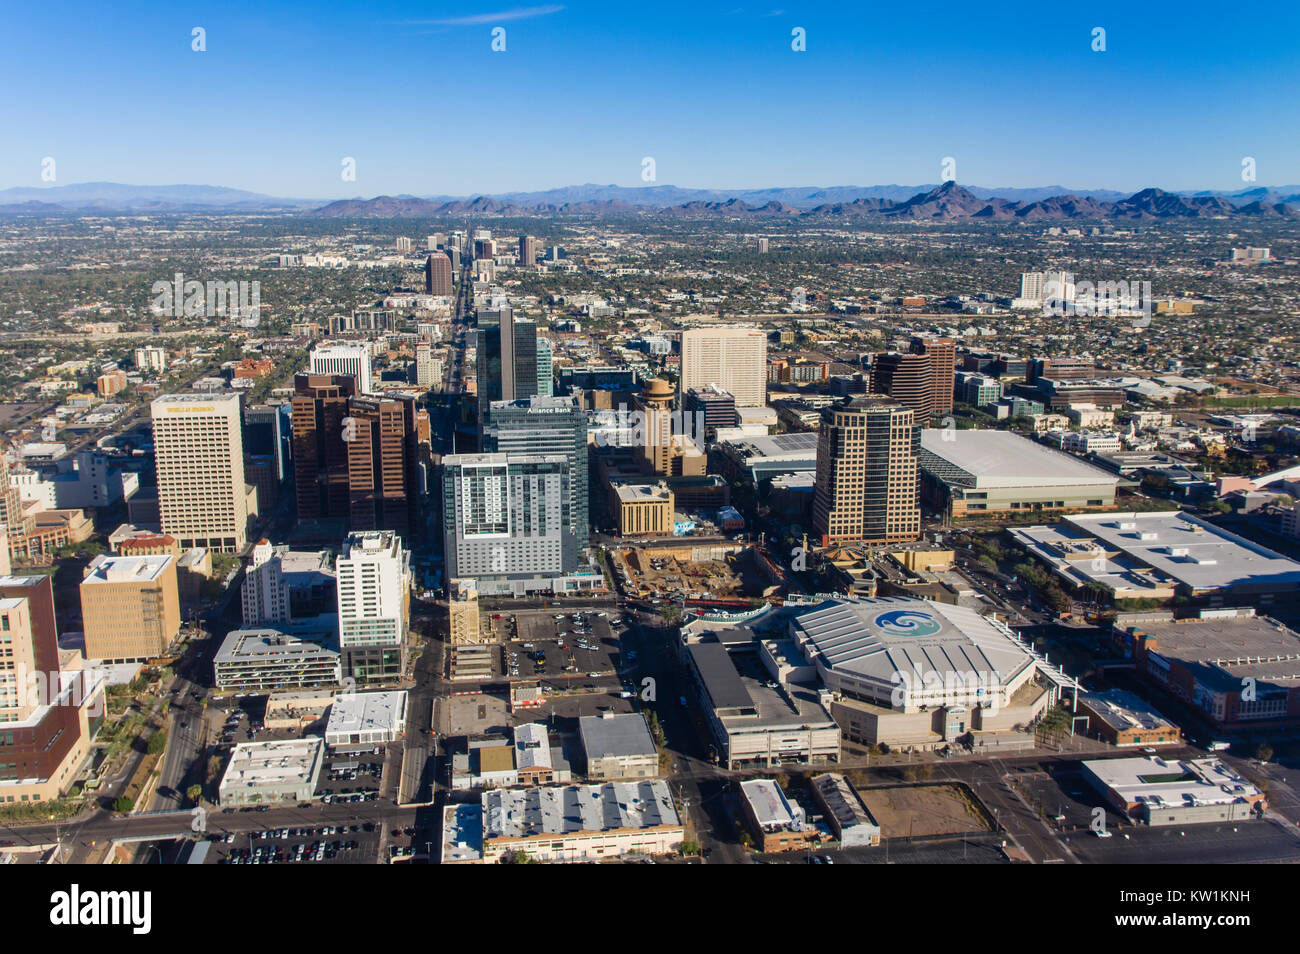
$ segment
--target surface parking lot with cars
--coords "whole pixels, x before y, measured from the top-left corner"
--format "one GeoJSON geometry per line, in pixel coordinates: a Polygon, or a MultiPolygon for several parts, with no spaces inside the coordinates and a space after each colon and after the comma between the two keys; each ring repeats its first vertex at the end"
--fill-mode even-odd
{"type": "Polygon", "coordinates": [[[537,611],[515,615],[518,637],[503,645],[501,663],[510,679],[546,678],[570,681],[611,677],[630,660],[624,659],[611,623],[617,625],[617,614],[606,610],[570,610],[563,613],[537,611]]]}
{"type": "Polygon", "coordinates": [[[375,801],[378,796],[384,763],[384,747],[377,746],[354,753],[337,753],[323,764],[317,788],[317,794],[324,803],[356,802],[375,801]]]}
{"type": "Polygon", "coordinates": [[[320,825],[309,827],[293,827],[233,835],[214,835],[212,852],[218,864],[284,864],[305,863],[372,864],[376,861],[380,831],[374,822],[357,822],[352,824],[320,825]]]}

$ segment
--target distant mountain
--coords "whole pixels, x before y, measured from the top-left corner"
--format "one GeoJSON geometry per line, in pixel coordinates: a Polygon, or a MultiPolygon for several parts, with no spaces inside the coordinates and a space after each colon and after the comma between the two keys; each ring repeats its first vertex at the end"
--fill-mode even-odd
{"type": "Polygon", "coordinates": [[[696,199],[660,207],[629,203],[619,199],[589,200],[530,204],[521,197],[510,202],[482,195],[468,200],[436,201],[422,198],[381,196],[368,200],[342,200],[302,215],[348,218],[431,218],[467,215],[502,216],[651,213],[680,217],[737,218],[782,216],[787,217],[905,220],[941,222],[978,221],[1057,221],[1099,219],[1142,220],[1217,217],[1280,217],[1300,214],[1286,204],[1257,201],[1236,205],[1224,198],[1209,196],[1186,196],[1150,188],[1112,202],[1067,193],[1033,201],[1014,201],[995,196],[981,197],[974,191],[950,181],[898,201],[876,197],[829,203],[803,209],[775,200],[754,206],[736,197],[720,200],[696,199]]]}
{"type": "Polygon", "coordinates": [[[184,211],[267,211],[308,208],[319,204],[318,200],[286,199],[232,188],[198,185],[141,186],[102,182],[91,182],[41,188],[21,187],[0,190],[0,206],[7,210],[14,205],[36,203],[49,206],[48,212],[115,211],[169,212],[184,211]]]}
{"type": "Polygon", "coordinates": [[[237,189],[197,185],[142,186],[97,182],[38,188],[23,187],[0,190],[0,215],[221,213],[292,212],[310,216],[341,218],[426,218],[476,216],[621,215],[649,212],[680,217],[760,218],[765,217],[869,218],[942,222],[969,221],[1057,221],[1095,219],[1136,220],[1207,217],[1271,218],[1294,215],[1300,207],[1300,186],[1258,187],[1230,192],[1174,193],[1152,188],[1130,195],[1109,190],[1069,190],[1062,187],[990,188],[955,184],[801,187],[736,190],[689,189],[668,185],[627,186],[586,184],[541,191],[471,196],[389,195],[333,201],[282,198],[237,189]]]}

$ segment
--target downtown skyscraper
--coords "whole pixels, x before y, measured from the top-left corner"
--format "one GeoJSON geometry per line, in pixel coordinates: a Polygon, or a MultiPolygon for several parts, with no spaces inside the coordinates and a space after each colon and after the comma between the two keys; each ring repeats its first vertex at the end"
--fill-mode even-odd
{"type": "Polygon", "coordinates": [[[820,426],[813,503],[813,528],[821,546],[852,542],[876,545],[913,541],[920,537],[918,465],[921,432],[913,409],[887,399],[867,397],[824,409],[820,426]]]}

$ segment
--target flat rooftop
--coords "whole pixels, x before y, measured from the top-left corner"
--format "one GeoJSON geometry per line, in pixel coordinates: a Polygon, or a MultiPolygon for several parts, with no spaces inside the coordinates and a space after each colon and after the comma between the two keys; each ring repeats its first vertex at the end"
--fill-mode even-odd
{"type": "Polygon", "coordinates": [[[1193,590],[1207,590],[1240,587],[1255,591],[1300,591],[1300,563],[1180,510],[1139,513],[1068,515],[1062,518],[1062,535],[1079,540],[1091,536],[1108,550],[1123,553],[1193,590]]]}
{"type": "Polygon", "coordinates": [[[584,716],[579,719],[579,731],[587,758],[624,757],[655,755],[657,750],[643,716],[637,712],[604,716],[584,716]]]}
{"type": "Polygon", "coordinates": [[[381,691],[361,693],[344,693],[335,697],[331,706],[326,732],[327,737],[337,734],[383,731],[390,732],[400,731],[405,721],[407,695],[406,691],[381,691]]]}
{"type": "Polygon", "coordinates": [[[214,658],[215,665],[266,660],[276,657],[290,655],[315,655],[323,653],[338,655],[337,616],[329,615],[286,624],[283,628],[270,626],[233,630],[228,634],[214,658]]]}
{"type": "Polygon", "coordinates": [[[483,795],[483,818],[484,838],[523,838],[540,835],[562,835],[623,829],[637,829],[661,826],[677,826],[681,824],[666,781],[614,782],[601,785],[578,785],[509,790],[491,790],[483,795]]]}
{"type": "Polygon", "coordinates": [[[1177,726],[1158,712],[1148,703],[1134,693],[1121,689],[1112,689],[1102,693],[1081,693],[1078,701],[1116,732],[1129,731],[1137,729],[1148,730],[1168,729],[1173,735],[1173,741],[1182,737],[1177,726]]]}
{"type": "Polygon", "coordinates": [[[1110,790],[1130,804],[1148,803],[1152,806],[1187,807],[1198,805],[1227,804],[1260,798],[1262,791],[1217,759],[1167,761],[1157,756],[1084,761],[1083,767],[1110,790]]]}
{"type": "Polygon", "coordinates": [[[919,465],[942,479],[964,486],[981,489],[1068,486],[1117,485],[1116,475],[1063,452],[1035,442],[1010,431],[980,429],[952,430],[946,429],[922,429],[919,465]],[[929,459],[927,455],[937,458],[939,463],[929,459]]]}
{"type": "Polygon", "coordinates": [[[1144,620],[1132,624],[1132,628],[1154,639],[1156,644],[1154,652],[1167,659],[1176,659],[1197,672],[1199,681],[1230,691],[1241,688],[1243,677],[1252,677],[1276,684],[1291,686],[1300,686],[1300,634],[1270,617],[1237,615],[1239,616],[1176,620],[1144,620]]]}
{"type": "Polygon", "coordinates": [[[220,787],[224,791],[239,788],[277,787],[295,785],[313,781],[318,773],[324,745],[323,738],[314,737],[302,739],[244,743],[236,745],[220,787]]]}
{"type": "Polygon", "coordinates": [[[171,555],[139,556],[116,556],[100,555],[88,565],[86,575],[82,581],[82,585],[129,583],[144,583],[158,581],[174,559],[171,555]]]}

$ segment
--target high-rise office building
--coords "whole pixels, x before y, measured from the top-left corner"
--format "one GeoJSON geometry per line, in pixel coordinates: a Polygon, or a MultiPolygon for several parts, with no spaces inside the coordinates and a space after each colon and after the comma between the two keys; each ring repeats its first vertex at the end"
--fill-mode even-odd
{"type": "Polygon", "coordinates": [[[426,261],[425,272],[425,294],[447,297],[453,295],[452,274],[452,264],[446,253],[440,251],[430,252],[426,261]]]}
{"type": "Polygon", "coordinates": [[[50,801],[68,792],[90,755],[90,740],[104,710],[104,680],[98,672],[82,670],[80,654],[67,654],[61,668],[51,580],[47,575],[0,577],[0,735],[0,801],[9,804],[50,801]]]}
{"type": "Polygon", "coordinates": [[[222,552],[237,552],[245,546],[250,516],[256,516],[256,491],[245,483],[240,395],[183,394],[162,396],[151,403],[161,532],[175,537],[182,549],[205,547],[222,552]]]}
{"type": "Polygon", "coordinates": [[[535,397],[512,402],[491,402],[483,428],[483,449],[485,453],[532,457],[562,455],[566,458],[570,477],[568,511],[563,521],[567,535],[564,564],[567,569],[577,565],[579,552],[589,544],[589,489],[587,420],[586,413],[574,397],[535,397]]]}
{"type": "Polygon", "coordinates": [[[169,555],[143,556],[115,556],[99,555],[85,568],[80,594],[86,658],[120,663],[139,662],[162,655],[178,634],[181,621],[176,559],[169,555]]]}
{"type": "Polygon", "coordinates": [[[519,242],[519,264],[524,267],[531,267],[535,265],[537,260],[539,249],[539,241],[534,237],[525,235],[520,237],[519,242]]]}
{"type": "Polygon", "coordinates": [[[913,409],[888,400],[868,397],[824,409],[819,434],[813,504],[813,529],[822,546],[845,542],[861,542],[878,545],[917,540],[920,534],[917,461],[921,433],[913,409]]]}
{"type": "Polygon", "coordinates": [[[683,413],[688,421],[702,420],[706,435],[712,435],[719,428],[734,427],[737,422],[736,402],[734,397],[723,389],[715,387],[700,389],[693,388],[686,392],[683,403],[683,413]]]}
{"type": "Polygon", "coordinates": [[[292,456],[292,414],[290,404],[275,405],[255,405],[244,408],[244,421],[243,444],[246,458],[266,458],[271,464],[275,478],[279,482],[286,480],[290,471],[292,456]]]}
{"type": "Polygon", "coordinates": [[[553,367],[553,345],[549,339],[539,337],[536,341],[537,357],[537,395],[545,397],[552,396],[554,392],[553,367]]]}
{"type": "Polygon", "coordinates": [[[920,421],[927,422],[931,419],[934,377],[932,359],[930,355],[907,352],[888,352],[873,355],[870,371],[870,389],[873,394],[885,395],[913,410],[920,421]]]}
{"type": "Polygon", "coordinates": [[[490,238],[475,238],[473,244],[474,260],[489,260],[495,257],[495,242],[490,238]]]}
{"type": "Polygon", "coordinates": [[[500,400],[512,401],[535,396],[538,391],[538,348],[537,327],[534,322],[517,319],[509,305],[503,304],[495,308],[479,310],[476,320],[481,341],[478,351],[478,381],[480,402],[485,411],[486,402],[500,400]]]}
{"type": "Polygon", "coordinates": [[[722,327],[691,329],[683,332],[681,338],[681,374],[678,393],[685,395],[691,388],[700,389],[715,385],[733,395],[737,406],[762,406],[766,404],[767,364],[767,340],[763,332],[753,328],[722,327]]]}
{"type": "Polygon", "coordinates": [[[474,578],[489,592],[508,591],[510,580],[540,580],[557,577],[576,567],[565,559],[572,549],[569,458],[561,454],[539,456],[496,454],[453,455],[443,458],[444,549],[448,578],[474,578]]]}
{"type": "Polygon", "coordinates": [[[432,388],[439,383],[435,378],[435,364],[432,343],[421,341],[416,344],[415,368],[416,372],[416,384],[421,387],[432,388]]]}
{"type": "Polygon", "coordinates": [[[953,413],[956,355],[956,341],[951,338],[928,335],[917,335],[910,340],[910,351],[915,354],[922,354],[930,357],[930,401],[929,414],[931,419],[953,413]]]}
{"type": "Polygon", "coordinates": [[[423,491],[419,488],[416,407],[412,398],[402,396],[363,396],[350,399],[343,437],[347,448],[349,495],[349,524],[352,530],[388,530],[406,536],[410,535],[423,491]]]}
{"type": "Polygon", "coordinates": [[[318,346],[311,351],[308,372],[313,375],[352,375],[357,381],[357,393],[370,393],[372,378],[371,356],[369,348],[364,345],[330,344],[318,346]]]}
{"type": "Polygon", "coordinates": [[[351,533],[344,542],[336,563],[337,603],[344,671],[360,682],[401,679],[405,669],[411,581],[410,556],[398,535],[387,531],[351,533]]]}
{"type": "Polygon", "coordinates": [[[298,517],[301,521],[325,518],[346,519],[349,511],[348,450],[343,436],[349,401],[357,392],[356,378],[347,374],[331,375],[299,374],[295,376],[295,394],[291,401],[292,414],[293,458],[298,517]]]}
{"type": "Polygon", "coordinates": [[[387,530],[408,535],[418,519],[419,503],[426,491],[430,464],[430,441],[427,412],[418,409],[413,398],[406,395],[356,395],[352,378],[346,375],[296,375],[295,395],[292,400],[294,427],[294,459],[299,519],[343,519],[351,530],[387,530]]]}

